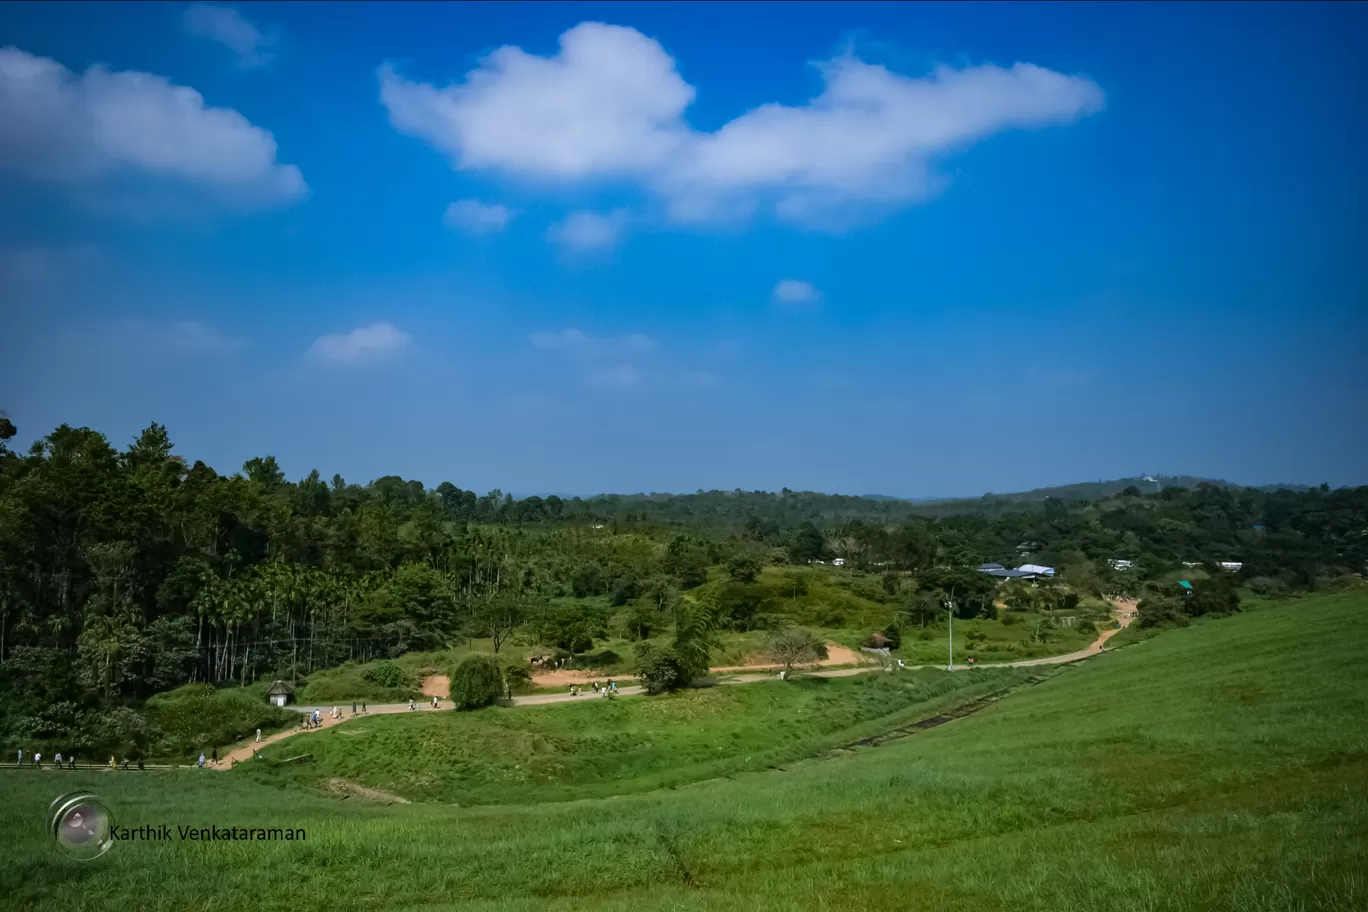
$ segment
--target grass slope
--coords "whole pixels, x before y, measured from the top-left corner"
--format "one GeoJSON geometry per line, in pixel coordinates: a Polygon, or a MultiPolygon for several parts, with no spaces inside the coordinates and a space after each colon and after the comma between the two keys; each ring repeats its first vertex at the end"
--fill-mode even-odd
{"type": "Polygon", "coordinates": [[[396,793],[411,800],[467,804],[524,803],[624,794],[750,770],[754,771],[867,735],[867,722],[877,731],[929,715],[1028,677],[1027,670],[986,670],[971,676],[929,672],[837,678],[807,678],[687,691],[663,698],[593,699],[567,705],[377,716],[281,744],[267,751],[264,764],[241,767],[233,774],[253,775],[291,787],[312,786],[336,776],[396,793]],[[284,766],[268,763],[307,751],[313,755],[312,764],[284,766]]]}
{"type": "Polygon", "coordinates": [[[1184,910],[1360,909],[1368,907],[1368,639],[1368,599],[1346,594],[1273,607],[1165,634],[1092,660],[967,718],[874,749],[647,794],[525,807],[380,806],[323,798],[302,788],[292,796],[232,774],[0,773],[0,890],[16,909],[70,909],[74,897],[95,897],[105,908],[324,909],[346,908],[512,910],[628,909],[733,910],[845,909],[1184,910]],[[306,843],[125,844],[94,864],[68,862],[40,838],[41,813],[55,793],[78,787],[94,787],[128,822],[305,826],[306,843]]]}

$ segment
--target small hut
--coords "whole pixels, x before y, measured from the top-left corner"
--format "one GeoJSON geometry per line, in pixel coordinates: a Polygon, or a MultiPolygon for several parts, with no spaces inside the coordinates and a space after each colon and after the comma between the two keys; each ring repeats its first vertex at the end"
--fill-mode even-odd
{"type": "Polygon", "coordinates": [[[890,647],[892,641],[882,633],[876,632],[864,641],[863,647],[869,649],[885,649],[890,647]]]}
{"type": "Polygon", "coordinates": [[[293,689],[287,684],[280,680],[276,680],[271,686],[267,693],[267,698],[270,703],[277,707],[283,707],[288,703],[293,701],[295,695],[293,689]]]}

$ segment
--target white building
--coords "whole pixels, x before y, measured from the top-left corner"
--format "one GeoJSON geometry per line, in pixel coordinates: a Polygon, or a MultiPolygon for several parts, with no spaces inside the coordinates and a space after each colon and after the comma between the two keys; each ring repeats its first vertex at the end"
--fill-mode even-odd
{"type": "Polygon", "coordinates": [[[845,558],[834,558],[831,563],[835,566],[845,566],[845,558]]]}
{"type": "Polygon", "coordinates": [[[1243,565],[1242,562],[1219,562],[1218,567],[1223,570],[1230,572],[1236,572],[1240,571],[1243,565]]]}
{"type": "Polygon", "coordinates": [[[1133,566],[1133,562],[1129,560],[1115,559],[1109,559],[1108,562],[1109,566],[1114,570],[1121,571],[1126,571],[1131,570],[1133,566]]]}
{"type": "Polygon", "coordinates": [[[1024,564],[1017,568],[1018,572],[1036,575],[1036,576],[1053,577],[1055,574],[1055,568],[1032,564],[1024,564]]]}

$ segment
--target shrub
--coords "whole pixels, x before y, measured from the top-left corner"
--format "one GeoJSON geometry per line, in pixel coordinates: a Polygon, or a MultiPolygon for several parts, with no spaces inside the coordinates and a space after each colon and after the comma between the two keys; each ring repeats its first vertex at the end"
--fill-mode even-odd
{"type": "Polygon", "coordinates": [[[362,679],[379,686],[392,688],[404,686],[405,675],[401,667],[396,663],[390,660],[381,660],[373,663],[362,672],[362,679]]]}
{"type": "Polygon", "coordinates": [[[889,640],[889,649],[900,649],[901,641],[901,628],[896,624],[891,624],[882,631],[884,636],[889,640]]]}
{"type": "Polygon", "coordinates": [[[767,654],[775,661],[783,665],[786,673],[790,671],[794,665],[806,663],[827,657],[827,649],[824,643],[806,629],[795,627],[775,633],[770,638],[766,647],[767,654]]]}
{"type": "Polygon", "coordinates": [[[635,652],[634,672],[649,694],[658,694],[673,690],[686,685],[689,681],[686,665],[673,647],[656,645],[648,642],[644,642],[637,645],[635,652]]]}
{"type": "Polygon", "coordinates": [[[491,657],[477,655],[468,657],[458,664],[450,676],[449,695],[457,710],[469,710],[493,704],[504,696],[505,689],[503,677],[499,664],[491,657]]]}
{"type": "Polygon", "coordinates": [[[1001,623],[1005,626],[1011,626],[1020,623],[1021,619],[1019,615],[1010,612],[1000,615],[1001,623]]]}
{"type": "Polygon", "coordinates": [[[530,669],[524,664],[520,662],[506,662],[502,669],[503,680],[509,691],[522,692],[528,692],[533,687],[533,679],[530,669]]]}

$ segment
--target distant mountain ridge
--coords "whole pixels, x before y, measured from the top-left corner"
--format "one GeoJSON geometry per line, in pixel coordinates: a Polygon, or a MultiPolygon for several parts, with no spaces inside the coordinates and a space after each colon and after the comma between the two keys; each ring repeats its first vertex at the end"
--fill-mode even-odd
{"type": "Polygon", "coordinates": [[[925,505],[989,500],[1019,503],[1030,503],[1048,500],[1093,500],[1116,495],[1132,486],[1144,493],[1154,493],[1166,487],[1195,488],[1202,483],[1225,488],[1251,488],[1262,491],[1285,489],[1295,491],[1306,491],[1314,486],[1303,484],[1273,484],[1248,486],[1222,480],[1188,475],[1148,475],[1035,488],[1024,492],[1002,493],[986,493],[978,497],[905,498],[882,495],[863,495],[867,500],[892,500],[925,505]]]}

